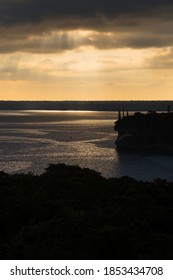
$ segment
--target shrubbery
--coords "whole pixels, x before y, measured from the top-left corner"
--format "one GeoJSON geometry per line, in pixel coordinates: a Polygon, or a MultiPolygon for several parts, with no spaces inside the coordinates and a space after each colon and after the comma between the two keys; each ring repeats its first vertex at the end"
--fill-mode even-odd
{"type": "Polygon", "coordinates": [[[173,259],[173,183],[169,183],[163,180],[156,179],[153,183],[138,181],[128,177],[106,179],[96,172],[88,169],[82,169],[77,166],[67,166],[63,164],[51,165],[46,169],[45,173],[39,176],[35,176],[31,174],[18,174],[10,175],[0,171],[0,258],[3,259],[173,259]]]}

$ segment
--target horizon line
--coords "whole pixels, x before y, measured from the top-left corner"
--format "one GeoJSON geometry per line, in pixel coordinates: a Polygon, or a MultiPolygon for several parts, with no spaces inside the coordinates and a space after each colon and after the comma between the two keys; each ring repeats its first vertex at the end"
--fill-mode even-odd
{"type": "Polygon", "coordinates": [[[172,100],[167,99],[163,100],[162,99],[160,100],[150,100],[146,99],[148,100],[143,99],[145,100],[141,100],[137,99],[135,100],[131,99],[133,100],[0,100],[0,102],[173,102],[173,98],[172,100]]]}

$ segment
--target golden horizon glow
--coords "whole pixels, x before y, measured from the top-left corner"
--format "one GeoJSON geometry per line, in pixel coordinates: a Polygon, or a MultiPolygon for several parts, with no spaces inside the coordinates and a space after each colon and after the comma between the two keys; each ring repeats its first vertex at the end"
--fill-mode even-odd
{"type": "MultiPolygon", "coordinates": [[[[173,86],[172,66],[172,48],[131,48],[105,48],[106,43],[102,42],[98,32],[87,30],[76,30],[67,32],[53,32],[46,34],[40,41],[40,48],[48,48],[51,52],[45,53],[18,52],[1,54],[0,57],[1,62],[0,69],[0,84],[1,90],[0,99],[5,100],[104,100],[173,100],[172,90],[173,86]],[[88,44],[94,40],[99,41],[99,44],[105,46],[102,48],[98,48],[88,44]],[[58,52],[53,51],[55,45],[60,49],[58,52]],[[65,51],[61,50],[63,44],[67,44],[65,51]]],[[[113,37],[116,43],[116,37],[110,32],[102,35],[110,39],[113,37]]],[[[39,40],[39,38],[30,36],[28,40],[39,40]]]]}

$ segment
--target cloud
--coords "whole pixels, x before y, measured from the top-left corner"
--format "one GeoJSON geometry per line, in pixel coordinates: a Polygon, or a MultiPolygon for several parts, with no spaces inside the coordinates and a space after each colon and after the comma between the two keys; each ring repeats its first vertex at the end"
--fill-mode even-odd
{"type": "Polygon", "coordinates": [[[88,46],[99,49],[130,48],[150,48],[155,47],[159,48],[173,45],[173,37],[172,33],[173,27],[173,21],[172,17],[173,7],[172,0],[144,0],[131,0],[127,1],[123,0],[70,0],[9,0],[0,0],[0,53],[22,52],[39,53],[53,53],[76,49],[84,46],[88,46]]]}
{"type": "Polygon", "coordinates": [[[27,23],[37,24],[38,22],[42,22],[45,20],[67,18],[67,17],[76,18],[91,19],[100,15],[107,18],[113,18],[117,17],[121,15],[128,15],[134,17],[149,16],[153,15],[155,10],[163,9],[165,13],[170,10],[170,5],[172,8],[172,0],[128,0],[130,1],[122,0],[70,0],[27,0],[0,0],[0,22],[5,25],[27,23]]]}
{"type": "Polygon", "coordinates": [[[159,52],[159,51],[151,58],[147,60],[148,67],[152,69],[173,69],[173,47],[169,48],[166,48],[161,51],[163,52],[159,52]]]}

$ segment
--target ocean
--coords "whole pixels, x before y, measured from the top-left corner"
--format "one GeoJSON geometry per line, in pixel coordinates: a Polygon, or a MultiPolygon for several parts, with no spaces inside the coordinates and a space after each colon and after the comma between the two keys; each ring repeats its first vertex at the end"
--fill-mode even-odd
{"type": "Polygon", "coordinates": [[[63,111],[29,110],[2,110],[0,113],[0,170],[10,173],[28,173],[41,174],[50,163],[64,163],[70,165],[78,165],[83,168],[89,168],[101,173],[105,178],[116,177],[129,176],[139,180],[150,181],[156,178],[165,179],[169,181],[173,181],[173,156],[165,155],[155,155],[147,153],[121,152],[116,150],[115,142],[117,134],[114,130],[114,123],[117,118],[117,113],[112,111],[63,111]]]}

